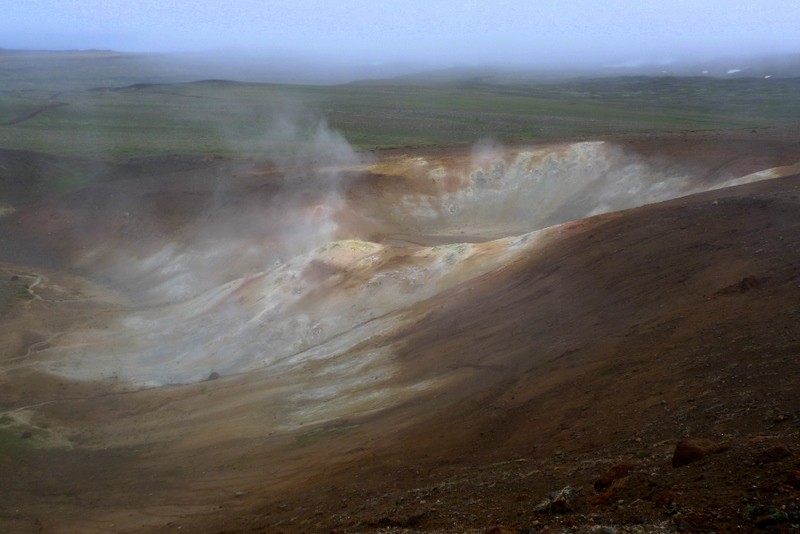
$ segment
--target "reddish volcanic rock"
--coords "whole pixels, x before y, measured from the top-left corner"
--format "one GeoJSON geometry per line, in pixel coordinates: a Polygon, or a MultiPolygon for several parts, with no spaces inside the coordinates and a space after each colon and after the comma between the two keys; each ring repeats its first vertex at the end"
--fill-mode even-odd
{"type": "Polygon", "coordinates": [[[620,463],[613,466],[602,476],[594,482],[594,487],[596,491],[601,491],[611,486],[613,482],[626,476],[630,473],[631,465],[624,463],[620,463]]]}
{"type": "Polygon", "coordinates": [[[759,456],[759,461],[763,463],[768,463],[777,462],[792,455],[791,451],[784,445],[777,445],[761,452],[759,456]]]}
{"type": "Polygon", "coordinates": [[[687,438],[679,441],[676,446],[672,460],[672,466],[675,468],[690,464],[695,462],[710,454],[724,451],[727,448],[708,439],[696,438],[687,438]]]}

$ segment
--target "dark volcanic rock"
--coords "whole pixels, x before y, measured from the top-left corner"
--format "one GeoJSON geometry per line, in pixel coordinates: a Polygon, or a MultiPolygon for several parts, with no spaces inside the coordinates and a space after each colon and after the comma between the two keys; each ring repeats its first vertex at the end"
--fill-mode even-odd
{"type": "Polygon", "coordinates": [[[777,445],[763,451],[759,456],[759,461],[763,463],[768,463],[777,462],[785,458],[792,456],[791,451],[784,445],[777,445]]]}
{"type": "Polygon", "coordinates": [[[699,460],[708,455],[726,450],[727,448],[708,439],[696,438],[687,438],[679,441],[676,445],[672,460],[672,466],[675,468],[690,464],[699,460]]]}

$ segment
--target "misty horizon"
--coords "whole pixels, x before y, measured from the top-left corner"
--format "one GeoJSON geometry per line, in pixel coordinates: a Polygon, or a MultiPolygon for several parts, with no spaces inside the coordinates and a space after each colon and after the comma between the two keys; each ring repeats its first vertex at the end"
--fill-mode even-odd
{"type": "Polygon", "coordinates": [[[780,54],[684,61],[672,58],[607,62],[603,64],[517,65],[472,62],[462,64],[430,61],[362,62],[342,58],[337,61],[320,59],[311,55],[222,51],[182,53],[137,53],[98,49],[48,50],[21,50],[0,47],[0,65],[6,71],[4,89],[19,89],[37,86],[50,86],[52,69],[62,73],[58,88],[88,89],[100,87],[120,87],[137,84],[165,84],[212,80],[227,80],[236,82],[314,85],[333,85],[345,83],[398,83],[402,84],[455,83],[486,83],[492,85],[514,83],[546,83],[564,80],[643,76],[650,77],[700,77],[726,79],[741,78],[775,79],[800,77],[800,54],[780,54]]]}
{"type": "Polygon", "coordinates": [[[67,3],[39,0],[6,6],[0,26],[0,48],[24,50],[111,50],[131,53],[192,55],[247,60],[276,56],[337,65],[408,65],[421,70],[460,67],[537,68],[616,68],[683,63],[800,53],[800,39],[794,25],[800,17],[800,7],[794,2],[775,0],[757,4],[741,1],[729,2],[723,7],[709,0],[675,1],[667,5],[618,0],[600,5],[589,1],[528,3],[509,1],[484,4],[473,1],[433,3],[409,0],[386,6],[349,0],[332,4],[316,1],[299,2],[288,6],[269,1],[242,0],[223,8],[208,0],[199,1],[190,6],[167,5],[153,0],[132,3],[119,1],[78,0],[67,3]]]}

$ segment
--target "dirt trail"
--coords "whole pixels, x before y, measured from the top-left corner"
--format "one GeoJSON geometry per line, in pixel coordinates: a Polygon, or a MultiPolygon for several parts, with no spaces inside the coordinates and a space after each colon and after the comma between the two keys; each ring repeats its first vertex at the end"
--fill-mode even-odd
{"type": "Polygon", "coordinates": [[[11,120],[0,123],[0,126],[12,126],[32,119],[44,112],[64,106],[69,105],[63,101],[54,103],[43,105],[21,114],[11,119],[11,120]]]}

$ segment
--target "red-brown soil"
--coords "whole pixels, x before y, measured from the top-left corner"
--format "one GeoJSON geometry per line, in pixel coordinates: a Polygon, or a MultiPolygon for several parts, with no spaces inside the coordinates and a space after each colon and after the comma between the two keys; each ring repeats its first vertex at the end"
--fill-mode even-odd
{"type": "Polygon", "coordinates": [[[796,392],[800,343],[800,178],[796,177],[703,195],[588,221],[536,259],[493,273],[467,291],[452,291],[424,320],[404,333],[408,348],[400,357],[408,374],[437,374],[443,366],[471,369],[463,383],[444,394],[407,408],[409,417],[428,419],[401,433],[386,427],[375,445],[364,438],[361,454],[321,477],[310,469],[303,485],[274,499],[267,480],[245,498],[259,504],[245,517],[206,523],[222,531],[310,531],[332,529],[359,531],[386,526],[452,531],[499,525],[532,532],[551,526],[587,530],[593,525],[640,525],[648,532],[663,522],[680,531],[733,531],[761,526],[790,532],[797,519],[799,493],[790,476],[798,470],[800,403],[796,392]],[[670,462],[677,441],[691,435],[724,444],[723,450],[677,470],[670,462]],[[577,489],[574,507],[562,514],[534,511],[547,494],[567,486],[577,489]],[[632,465],[630,473],[599,493],[593,483],[620,461],[632,465]],[[783,445],[790,453],[772,458],[769,451],[783,445]]]}

